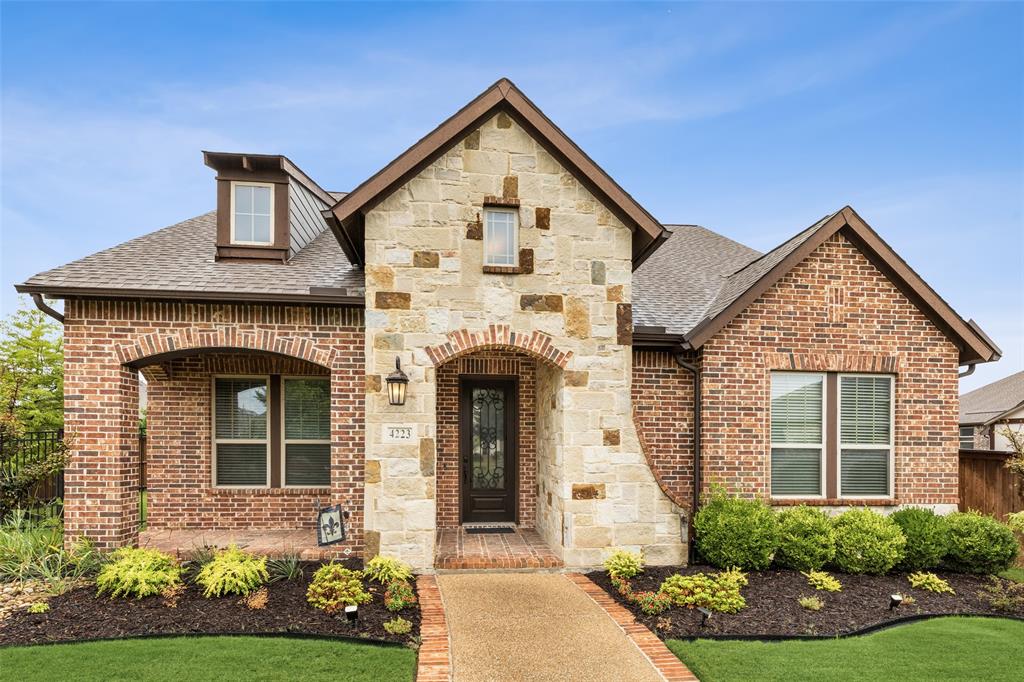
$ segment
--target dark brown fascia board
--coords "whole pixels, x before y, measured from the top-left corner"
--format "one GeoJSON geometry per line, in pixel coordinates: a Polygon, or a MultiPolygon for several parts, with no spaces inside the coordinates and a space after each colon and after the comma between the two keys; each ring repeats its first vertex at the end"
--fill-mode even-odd
{"type": "Polygon", "coordinates": [[[634,253],[634,269],[667,238],[666,229],[589,157],[507,78],[502,78],[375,174],[369,178],[332,206],[331,210],[337,221],[338,228],[343,231],[355,215],[369,211],[392,191],[457,144],[467,131],[479,125],[500,108],[504,108],[529,130],[542,145],[576,173],[577,177],[604,199],[610,208],[632,229],[641,229],[651,237],[639,253],[634,253]]]}
{"type": "Polygon", "coordinates": [[[260,165],[279,170],[294,179],[315,195],[327,206],[333,205],[336,201],[333,197],[285,155],[253,154],[249,153],[202,151],[204,159],[204,164],[219,172],[225,168],[225,162],[230,162],[247,171],[252,172],[255,166],[252,161],[260,161],[260,165]]]}
{"type": "Polygon", "coordinates": [[[667,333],[665,327],[653,326],[637,326],[633,328],[632,339],[632,346],[636,349],[663,350],[682,350],[684,343],[683,335],[667,333]]]}
{"type": "MultiPolygon", "coordinates": [[[[330,208],[320,211],[323,219],[332,232],[350,263],[360,268],[364,268],[365,260],[362,249],[357,248],[355,241],[356,233],[361,231],[354,230],[352,226],[343,226],[342,222],[338,220],[330,208]]],[[[363,219],[360,214],[350,219],[350,223],[363,219]]]]}
{"type": "Polygon", "coordinates": [[[189,291],[66,287],[60,287],[39,285],[19,284],[14,287],[20,293],[39,293],[55,298],[95,298],[172,300],[233,303],[308,304],[325,304],[349,307],[365,307],[365,298],[361,296],[354,296],[312,293],[308,294],[277,294],[257,292],[189,291]]]}
{"type": "Polygon", "coordinates": [[[804,260],[826,240],[845,228],[852,240],[872,262],[954,341],[960,350],[961,365],[993,361],[999,357],[998,349],[966,322],[915,272],[906,263],[851,207],[847,206],[835,214],[789,255],[777,264],[724,310],[713,318],[706,318],[687,335],[687,341],[694,349],[701,346],[800,262],[804,260]]]}

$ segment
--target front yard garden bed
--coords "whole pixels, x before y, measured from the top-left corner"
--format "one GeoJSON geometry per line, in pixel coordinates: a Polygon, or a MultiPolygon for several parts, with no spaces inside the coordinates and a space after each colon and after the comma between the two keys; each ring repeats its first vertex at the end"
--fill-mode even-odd
{"type": "MultiPolygon", "coordinates": [[[[415,641],[419,634],[420,616],[418,605],[395,614],[384,607],[384,586],[367,580],[365,588],[373,598],[358,607],[359,619],[350,624],[343,613],[335,616],[313,607],[307,602],[307,589],[320,563],[303,563],[303,577],[293,580],[283,580],[267,584],[268,599],[263,609],[249,609],[238,596],[205,598],[200,586],[187,581],[174,607],[168,606],[163,596],[154,596],[137,599],[97,596],[96,585],[76,588],[48,600],[49,608],[45,613],[16,612],[0,624],[0,646],[159,635],[234,634],[298,634],[404,643],[415,641]],[[398,635],[385,632],[383,624],[399,615],[413,624],[410,633],[398,635]]],[[[361,561],[351,560],[343,563],[350,568],[361,568],[361,561]]]]}
{"type": "MultiPolygon", "coordinates": [[[[736,614],[714,612],[703,626],[703,616],[699,610],[676,606],[656,615],[645,615],[637,603],[627,601],[613,585],[606,571],[591,572],[588,577],[634,614],[635,618],[663,639],[828,637],[850,634],[914,617],[945,615],[981,615],[1024,618],[1024,605],[1018,604],[1007,611],[994,608],[980,593],[995,580],[1006,583],[1003,579],[976,575],[942,572],[937,574],[947,581],[956,594],[934,592],[911,587],[906,574],[896,573],[881,576],[832,573],[842,584],[841,592],[816,591],[801,572],[788,570],[767,570],[746,572],[748,584],[740,590],[747,604],[736,614]],[[804,597],[818,597],[824,604],[818,612],[806,609],[797,601],[804,597]],[[890,611],[890,597],[893,593],[913,597],[914,604],[905,603],[890,611]]],[[[634,592],[657,591],[664,580],[674,574],[718,573],[720,569],[704,566],[685,567],[648,567],[630,580],[634,592]]]]}

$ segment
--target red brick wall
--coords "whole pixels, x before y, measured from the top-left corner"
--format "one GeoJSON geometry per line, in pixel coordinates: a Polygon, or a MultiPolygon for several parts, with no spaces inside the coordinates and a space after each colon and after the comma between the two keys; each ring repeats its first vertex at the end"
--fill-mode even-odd
{"type": "Polygon", "coordinates": [[[903,504],[956,504],[957,495],[958,352],[954,345],[840,233],[827,241],[705,344],[702,350],[703,410],[702,454],[706,484],[713,480],[726,484],[730,489],[753,497],[770,495],[769,439],[770,370],[777,369],[889,372],[896,375],[895,438],[895,502],[903,504]]]}
{"type": "Polygon", "coordinates": [[[65,394],[66,430],[75,439],[72,458],[66,473],[65,520],[68,540],[85,534],[105,549],[136,541],[138,522],[138,385],[136,369],[124,363],[146,364],[146,358],[195,348],[200,354],[148,366],[145,373],[150,377],[149,448],[149,523],[154,527],[199,527],[244,528],[293,526],[303,521],[312,529],[312,494],[303,490],[214,490],[209,473],[210,417],[203,404],[209,401],[209,373],[213,364],[269,368],[271,356],[278,367],[309,365],[293,358],[318,361],[331,376],[332,404],[332,487],[321,495],[321,503],[340,503],[350,512],[351,540],[346,546],[358,551],[362,548],[363,515],[364,339],[361,310],[322,306],[286,306],[124,301],[69,300],[65,304],[65,394]],[[239,348],[256,351],[257,355],[223,357],[239,348]]]}
{"type": "Polygon", "coordinates": [[[437,528],[456,528],[460,522],[459,472],[459,376],[465,374],[485,374],[519,377],[518,407],[519,411],[518,512],[517,522],[521,527],[534,528],[536,521],[536,360],[526,354],[503,350],[485,350],[458,357],[437,368],[437,452],[436,477],[437,528]]]}
{"type": "MultiPolygon", "coordinates": [[[[632,395],[635,424],[649,463],[661,486],[678,505],[690,508],[693,497],[693,375],[678,365],[669,352],[638,350],[633,352],[632,395]]],[[[688,357],[687,362],[693,362],[694,358],[688,357]]]]}
{"type": "Polygon", "coordinates": [[[158,378],[149,383],[147,422],[148,431],[147,476],[148,528],[155,530],[187,528],[315,528],[313,512],[315,499],[325,505],[332,495],[329,487],[318,489],[275,488],[238,490],[213,488],[211,379],[216,374],[255,375],[329,375],[327,368],[297,359],[266,355],[205,354],[171,361],[167,366],[167,378],[158,378]]]}

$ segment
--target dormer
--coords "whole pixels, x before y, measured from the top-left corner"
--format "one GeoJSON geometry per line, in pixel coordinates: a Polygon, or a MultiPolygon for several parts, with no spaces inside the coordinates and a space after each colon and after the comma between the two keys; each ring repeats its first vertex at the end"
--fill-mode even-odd
{"type": "Polygon", "coordinates": [[[203,151],[204,163],[217,171],[217,260],[264,261],[285,262],[328,227],[320,213],[334,204],[338,199],[324,190],[285,156],[203,151]]]}

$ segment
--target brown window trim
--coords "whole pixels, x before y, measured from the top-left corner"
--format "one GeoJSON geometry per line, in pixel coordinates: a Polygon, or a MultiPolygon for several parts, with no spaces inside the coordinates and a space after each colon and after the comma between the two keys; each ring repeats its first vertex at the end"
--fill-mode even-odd
{"type": "Polygon", "coordinates": [[[490,195],[485,195],[483,202],[483,207],[490,207],[519,208],[520,206],[520,199],[516,197],[506,197],[490,195]]]}

